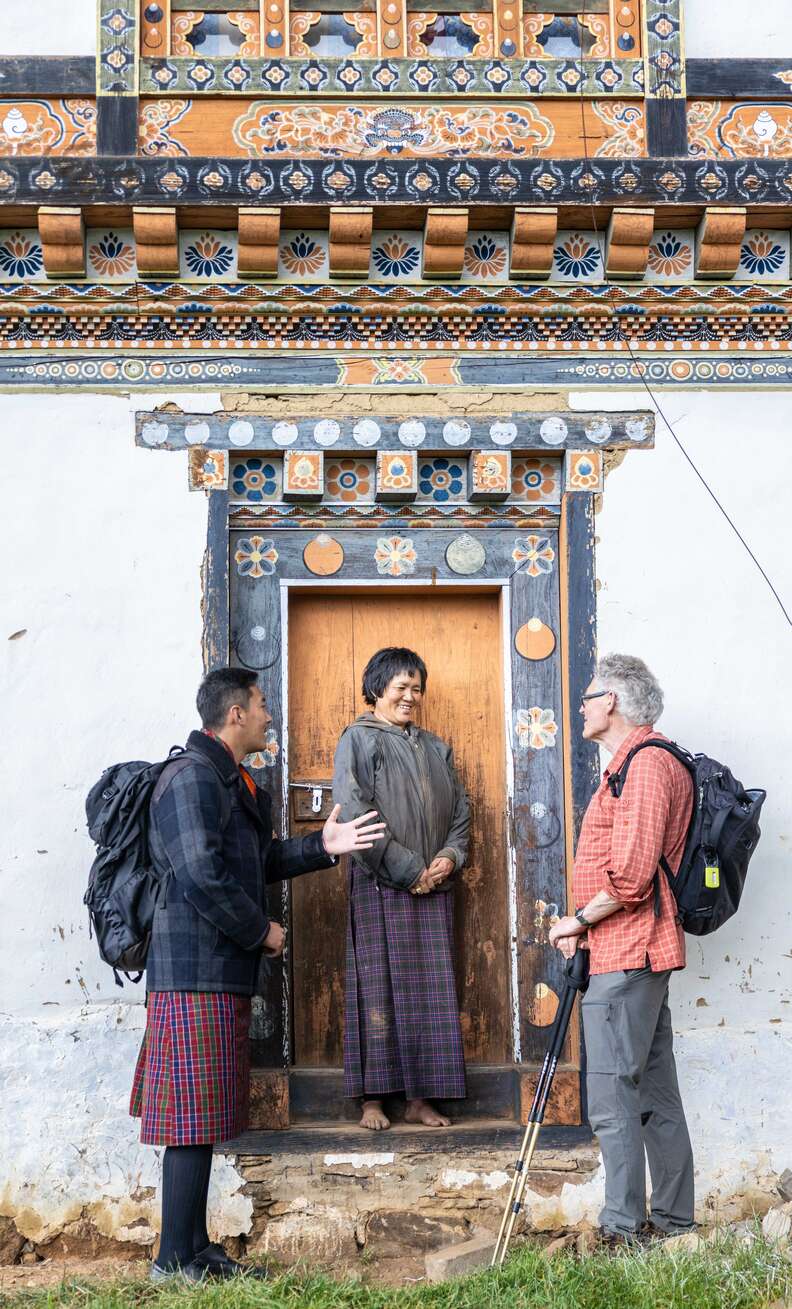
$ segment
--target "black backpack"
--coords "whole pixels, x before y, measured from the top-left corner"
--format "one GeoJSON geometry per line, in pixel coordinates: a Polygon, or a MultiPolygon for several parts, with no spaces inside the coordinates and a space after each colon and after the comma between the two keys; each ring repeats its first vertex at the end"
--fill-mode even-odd
{"type": "MultiPolygon", "coordinates": [[[[692,755],[675,743],[659,740],[646,740],[629,752],[620,770],[608,778],[608,785],[615,799],[621,795],[631,761],[640,750],[651,747],[664,749],[681,762],[691,775],[694,788],[694,806],[680,866],[675,877],[664,856],[660,856],[660,868],[666,877],[676,902],[679,920],[687,933],[698,936],[710,934],[724,924],[737,910],[747,875],[748,864],[760,837],[759,815],[767,793],[763,790],[746,790],[725,765],[702,754],[692,755]]],[[[659,914],[659,870],[654,883],[655,915],[659,914]]]]}
{"type": "Polygon", "coordinates": [[[169,762],[186,753],[181,747],[174,747],[167,760],[152,764],[140,760],[109,766],[91,789],[86,800],[86,812],[89,834],[97,846],[97,854],[90,870],[88,888],[84,896],[101,958],[113,968],[116,984],[122,986],[119,970],[139,981],[146,963],[154,914],[165,880],[152,863],[148,841],[150,800],[161,774],[169,762]]]}

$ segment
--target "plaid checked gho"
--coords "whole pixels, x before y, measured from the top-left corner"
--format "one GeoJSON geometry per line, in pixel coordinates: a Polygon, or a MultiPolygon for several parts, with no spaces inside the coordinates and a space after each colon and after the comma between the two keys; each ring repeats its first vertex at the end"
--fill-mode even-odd
{"type": "Polygon", "coordinates": [[[621,796],[614,799],[608,787],[608,777],[619,770],[631,748],[650,738],[667,740],[648,725],[633,730],[614,755],[584,815],[574,864],[573,893],[575,907],[582,908],[601,890],[620,901],[624,908],[587,930],[592,974],[644,967],[648,958],[652,971],[682,968],[685,963],[684,933],[677,919],[675,899],[664,875],[659,876],[660,914],[655,917],[653,883],[662,853],[675,873],[679,866],[692,813],[693,799],[691,777],[683,765],[664,750],[643,750],[632,760],[621,796]]]}
{"type": "Polygon", "coordinates": [[[189,1145],[213,1143],[231,1139],[246,1130],[249,1113],[250,1022],[251,1000],[247,997],[214,993],[168,992],[148,995],[147,1024],[135,1071],[130,1106],[131,1116],[141,1118],[141,1143],[155,1145],[189,1145]]]}

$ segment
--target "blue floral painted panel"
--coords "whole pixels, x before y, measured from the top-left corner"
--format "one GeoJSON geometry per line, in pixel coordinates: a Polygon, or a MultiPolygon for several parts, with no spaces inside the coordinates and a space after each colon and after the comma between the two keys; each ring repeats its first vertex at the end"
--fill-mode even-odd
{"type": "Polygon", "coordinates": [[[418,470],[418,500],[430,501],[440,504],[465,500],[466,460],[438,457],[421,461],[418,470]]]}
{"type": "Polygon", "coordinates": [[[231,466],[230,489],[232,498],[250,503],[258,503],[282,499],[282,461],[273,459],[254,456],[249,458],[234,461],[231,466]]]}

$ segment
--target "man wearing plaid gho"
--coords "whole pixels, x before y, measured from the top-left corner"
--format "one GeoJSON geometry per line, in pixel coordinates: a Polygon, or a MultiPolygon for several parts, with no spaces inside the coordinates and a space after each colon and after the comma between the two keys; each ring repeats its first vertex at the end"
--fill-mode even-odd
{"type": "Polygon", "coordinates": [[[337,822],[340,806],[336,806],[321,831],[283,842],[273,837],[270,794],[258,788],[241,761],[265,747],[271,718],[254,672],[224,667],[209,674],[200,686],[196,702],[203,730],[191,732],[185,752],[165,766],[151,800],[150,851],[166,887],[155,915],[147,966],[147,1026],[134,1078],[131,1113],[141,1118],[141,1141],[164,1147],[160,1251],[150,1273],[154,1282],[180,1276],[192,1282],[247,1273],[263,1277],[263,1270],[244,1267],[228,1257],[221,1246],[210,1242],[207,1230],[207,1202],[213,1143],[235,1137],[247,1127],[250,1067],[249,1035],[251,1002],[262,954],[277,958],[284,949],[284,928],[266,916],[266,885],[338,863],[338,855],[371,848],[385,828],[372,811],[348,823],[337,822]]]}
{"type": "Polygon", "coordinates": [[[607,779],[619,771],[631,749],[649,739],[667,740],[652,729],[663,710],[663,694],[655,678],[640,658],[612,654],[601,659],[581,703],[584,739],[597,742],[613,756],[583,819],[573,870],[574,915],[564,916],[551,928],[550,941],[569,958],[581,944],[589,948],[591,980],[582,1002],[589,1121],[600,1145],[605,1169],[605,1203],[599,1217],[602,1241],[608,1245],[640,1243],[688,1230],[693,1226],[694,1188],[693,1156],[676,1074],[668,996],[670,972],[685,967],[684,936],[666,876],[657,876],[661,854],[675,876],[681,860],[693,805],[691,775],[667,750],[642,749],[631,762],[620,798],[612,796],[607,779]],[[646,1207],[646,1158],[652,1186],[649,1219],[646,1207]]]}

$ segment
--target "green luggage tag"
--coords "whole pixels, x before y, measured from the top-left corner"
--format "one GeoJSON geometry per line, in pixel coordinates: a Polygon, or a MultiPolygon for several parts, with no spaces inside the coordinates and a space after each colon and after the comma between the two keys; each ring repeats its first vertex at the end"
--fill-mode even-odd
{"type": "Polygon", "coordinates": [[[720,882],[720,874],[719,865],[717,861],[713,863],[708,863],[705,869],[705,887],[708,889],[715,889],[719,888],[720,882]]]}

